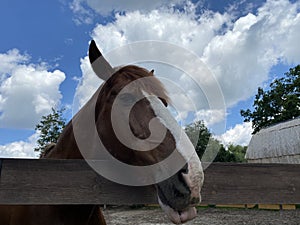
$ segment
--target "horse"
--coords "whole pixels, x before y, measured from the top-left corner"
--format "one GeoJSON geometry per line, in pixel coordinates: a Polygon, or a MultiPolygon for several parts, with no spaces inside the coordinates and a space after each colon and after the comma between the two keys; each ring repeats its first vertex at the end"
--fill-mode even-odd
{"type": "MultiPolygon", "coordinates": [[[[162,164],[159,170],[153,170],[149,177],[156,179],[167,170],[169,165],[164,164],[164,160],[175,152],[177,157],[182,164],[180,168],[172,172],[169,177],[152,184],[155,188],[159,204],[170,220],[175,224],[183,223],[196,217],[197,213],[195,206],[201,201],[200,192],[203,184],[204,176],[200,160],[194,150],[193,146],[185,134],[181,136],[181,140],[171,128],[179,126],[167,108],[170,102],[167,92],[161,82],[155,77],[154,72],[134,65],[129,65],[117,68],[113,68],[102,55],[93,39],[89,47],[89,59],[96,76],[105,81],[91,98],[64,128],[56,144],[50,144],[40,158],[55,159],[70,159],[97,158],[96,153],[106,151],[113,159],[134,167],[145,167],[158,164],[162,164]],[[94,122],[97,138],[101,140],[102,146],[92,144],[95,131],[86,130],[86,127],[78,126],[80,119],[86,117],[86,112],[92,112],[91,116],[94,122]],[[81,138],[90,146],[83,150],[79,143],[81,138]],[[120,136],[125,138],[126,143],[120,140],[120,136]],[[117,108],[113,104],[118,101],[117,108]],[[193,152],[190,156],[185,152],[193,152]],[[111,121],[115,118],[117,122],[111,121]]],[[[99,206],[91,205],[63,205],[59,206],[0,206],[0,223],[4,225],[51,225],[55,224],[72,225],[107,225],[99,206]]],[[[168,164],[175,164],[179,162],[172,162],[168,164]]],[[[127,176],[139,176],[137,174],[127,176]]]]}

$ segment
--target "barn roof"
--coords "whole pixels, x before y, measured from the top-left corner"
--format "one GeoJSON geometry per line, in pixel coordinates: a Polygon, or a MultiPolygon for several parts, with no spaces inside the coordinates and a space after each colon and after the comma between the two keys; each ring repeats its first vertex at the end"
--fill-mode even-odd
{"type": "Polygon", "coordinates": [[[299,118],[285,122],[263,129],[256,134],[252,136],[251,140],[248,147],[245,158],[249,159],[272,158],[281,156],[296,155],[300,155],[300,118],[299,118]]]}

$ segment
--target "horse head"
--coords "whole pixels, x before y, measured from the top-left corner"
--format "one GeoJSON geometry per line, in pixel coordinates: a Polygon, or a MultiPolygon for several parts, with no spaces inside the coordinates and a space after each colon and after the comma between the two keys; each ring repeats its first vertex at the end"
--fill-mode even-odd
{"type": "Polygon", "coordinates": [[[95,120],[97,124],[97,131],[102,142],[105,147],[113,157],[122,162],[137,167],[144,167],[160,164],[159,169],[148,175],[155,179],[165,172],[171,175],[162,180],[158,180],[154,185],[156,189],[159,203],[172,222],[176,224],[183,223],[194,218],[197,214],[195,206],[201,201],[200,193],[204,178],[201,163],[190,141],[184,132],[178,132],[178,124],[173,117],[167,108],[170,100],[162,84],[154,75],[154,71],[149,71],[143,68],[131,65],[122,67],[117,70],[111,67],[101,54],[94,41],[92,41],[89,50],[89,57],[93,70],[99,77],[105,81],[98,95],[95,111],[95,120]],[[182,165],[175,171],[168,171],[173,164],[175,169],[177,165],[182,165]],[[166,163],[165,159],[172,157],[177,160],[166,163]]]}

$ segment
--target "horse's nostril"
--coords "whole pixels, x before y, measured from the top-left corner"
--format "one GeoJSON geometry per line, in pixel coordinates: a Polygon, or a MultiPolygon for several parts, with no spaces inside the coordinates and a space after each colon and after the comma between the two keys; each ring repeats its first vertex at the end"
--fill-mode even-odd
{"type": "Polygon", "coordinates": [[[188,174],[188,164],[184,164],[186,165],[180,170],[181,173],[188,174]]]}

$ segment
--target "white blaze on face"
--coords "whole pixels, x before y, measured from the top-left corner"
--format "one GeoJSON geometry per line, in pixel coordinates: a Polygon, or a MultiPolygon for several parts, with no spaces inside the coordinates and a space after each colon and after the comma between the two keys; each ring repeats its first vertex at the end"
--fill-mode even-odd
{"type": "MultiPolygon", "coordinates": [[[[194,147],[186,134],[183,130],[178,124],[169,111],[156,96],[150,95],[144,91],[143,93],[144,95],[150,103],[155,115],[166,128],[170,131],[174,138],[176,143],[176,149],[179,153],[186,161],[188,164],[188,174],[182,174],[191,192],[191,204],[198,204],[201,200],[200,192],[204,180],[204,176],[202,166],[200,161],[195,151],[194,147]]],[[[176,212],[168,206],[164,205],[159,199],[159,202],[162,208],[174,223],[178,223],[179,219],[182,222],[192,219],[196,216],[195,209],[194,207],[186,209],[186,210],[180,213],[176,212]]]]}

